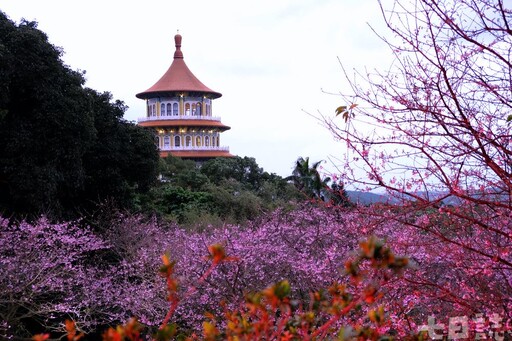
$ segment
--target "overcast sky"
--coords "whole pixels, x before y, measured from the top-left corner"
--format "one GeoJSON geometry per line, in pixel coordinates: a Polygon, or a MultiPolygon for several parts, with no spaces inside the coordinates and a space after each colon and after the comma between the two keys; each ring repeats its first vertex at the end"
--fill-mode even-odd
{"type": "Polygon", "coordinates": [[[99,91],[107,91],[130,106],[124,117],[131,121],[145,115],[145,103],[134,95],[151,87],[165,72],[173,61],[174,37],[178,29],[183,38],[182,45],[185,61],[192,72],[207,86],[224,95],[213,102],[213,115],[221,117],[223,123],[232,128],[221,135],[221,144],[229,147],[233,155],[254,157],[263,170],[283,176],[290,175],[297,157],[309,157],[311,161],[326,160],[325,169],[333,169],[327,160],[342,157],[346,151],[344,145],[333,140],[331,134],[306,112],[333,115],[336,107],[343,104],[340,97],[327,94],[346,90],[347,86],[338,59],[347,69],[368,67],[373,68],[390,56],[384,45],[369,28],[368,23],[378,30],[382,29],[381,14],[376,0],[262,0],[255,1],[213,0],[79,1],[47,0],[4,0],[0,9],[17,23],[21,18],[38,21],[38,27],[48,35],[50,42],[64,49],[63,61],[72,68],[86,71],[87,86],[99,91]]]}

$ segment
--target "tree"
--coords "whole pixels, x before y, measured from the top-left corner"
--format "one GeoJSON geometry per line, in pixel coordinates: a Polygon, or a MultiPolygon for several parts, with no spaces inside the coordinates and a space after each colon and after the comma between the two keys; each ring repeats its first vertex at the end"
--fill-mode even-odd
{"type": "Polygon", "coordinates": [[[159,168],[159,172],[164,183],[165,182],[169,182],[176,183],[177,179],[181,174],[185,174],[197,172],[198,168],[196,164],[193,160],[184,159],[170,155],[169,154],[166,158],[162,158],[160,162],[159,168]]]}
{"type": "Polygon", "coordinates": [[[232,158],[217,158],[209,160],[201,166],[201,172],[209,177],[213,183],[217,184],[226,179],[233,179],[241,183],[247,190],[259,190],[266,172],[257,164],[255,159],[251,157],[242,157],[236,156],[232,158]]]}
{"type": "Polygon", "coordinates": [[[0,56],[0,85],[2,89],[0,97],[0,175],[0,204],[9,211],[26,212],[54,210],[59,211],[63,202],[73,199],[75,190],[83,186],[84,178],[81,159],[86,149],[91,145],[93,137],[93,122],[82,88],[84,81],[83,75],[66,67],[60,59],[62,51],[48,43],[46,35],[37,29],[36,23],[23,21],[19,26],[15,26],[4,14],[0,12],[0,44],[2,52],[0,56]]]}
{"type": "MultiPolygon", "coordinates": [[[[226,312],[247,314],[245,303],[257,304],[259,300],[247,300],[253,293],[262,292],[274,283],[290,283],[286,301],[295,314],[288,315],[277,309],[269,315],[259,312],[247,320],[254,328],[240,330],[257,333],[260,320],[263,327],[311,336],[309,329],[329,323],[320,339],[332,339],[340,330],[341,325],[350,325],[358,328],[373,325],[368,319],[372,311],[390,311],[377,306],[376,299],[387,307],[400,291],[401,278],[391,275],[405,264],[403,259],[393,256],[389,249],[372,238],[365,242],[358,229],[367,222],[354,211],[338,217],[329,209],[311,204],[291,212],[275,211],[265,221],[242,228],[236,225],[228,225],[206,231],[187,231],[176,226],[161,225],[153,218],[128,214],[111,215],[100,235],[74,223],[51,224],[45,218],[33,223],[9,221],[0,217],[0,265],[3,271],[0,280],[0,339],[15,339],[41,332],[54,332],[52,339],[62,338],[64,319],[73,319],[78,329],[87,333],[88,339],[97,339],[106,327],[122,323],[134,316],[152,333],[169,315],[181,333],[200,332],[205,320],[205,312],[221,321],[228,317],[226,312]],[[209,245],[217,245],[234,261],[219,263],[214,268],[208,267],[209,259],[215,261],[214,253],[208,256],[209,245]],[[166,270],[172,265],[177,276],[171,279],[159,278],[157,269],[166,270]],[[344,295],[322,289],[334,283],[344,295]],[[161,263],[163,250],[169,250],[163,259],[177,261],[161,263]],[[170,310],[168,302],[176,302],[170,315],[165,314],[170,310]],[[354,254],[359,239],[361,252],[354,254]],[[333,315],[340,325],[331,323],[333,315]],[[345,261],[346,272],[341,270],[345,261]],[[166,282],[170,287],[166,295],[166,282]],[[278,323],[283,317],[286,323],[278,323]],[[380,270],[374,274],[372,268],[380,270]]],[[[407,327],[397,323],[393,309],[391,314],[393,324],[386,323],[378,332],[406,335],[407,327]]],[[[394,224],[389,224],[386,234],[400,233],[394,224]]]]}
{"type": "Polygon", "coordinates": [[[56,218],[73,216],[97,202],[110,198],[127,207],[134,191],[147,191],[155,178],[158,155],[150,133],[122,119],[126,107],[120,100],[112,103],[110,93],[101,94],[83,87],[85,80],[82,72],[73,71],[61,61],[62,50],[49,43],[46,35],[37,28],[37,23],[24,21],[17,25],[0,12],[0,209],[9,214],[38,216],[42,212],[56,218]]]}
{"type": "Polygon", "coordinates": [[[342,181],[336,182],[332,182],[330,190],[326,193],[328,193],[328,200],[332,205],[344,207],[353,207],[354,205],[350,200],[350,199],[342,181]]]}
{"type": "Polygon", "coordinates": [[[291,207],[301,198],[295,188],[280,176],[266,172],[257,164],[254,158],[245,157],[217,158],[209,160],[201,164],[197,164],[193,161],[170,156],[160,162],[161,181],[151,190],[149,195],[139,197],[140,211],[153,212],[160,216],[176,220],[191,227],[210,227],[227,223],[244,223],[248,220],[252,220],[279,207],[291,207]],[[176,197],[171,193],[180,193],[176,197]],[[197,223],[202,226],[193,226],[197,223]]]}
{"type": "Polygon", "coordinates": [[[360,161],[366,166],[366,174],[356,173],[353,180],[370,187],[384,187],[420,200],[425,199],[414,194],[419,191],[442,192],[445,196],[454,195],[473,202],[495,204],[497,196],[509,197],[511,192],[510,145],[510,126],[505,123],[507,114],[511,107],[510,79],[508,75],[511,65],[508,39],[511,34],[509,27],[510,14],[501,1],[485,1],[477,2],[461,0],[455,2],[445,1],[421,1],[415,6],[407,1],[399,1],[393,11],[382,10],[386,23],[399,42],[386,40],[397,61],[388,73],[356,74],[356,82],[347,77],[356,98],[349,101],[362,102],[354,109],[355,117],[343,126],[327,119],[325,123],[337,137],[347,143],[355,156],[347,162],[360,161]],[[362,127],[362,123],[373,123],[377,128],[370,132],[362,127]],[[367,81],[364,85],[360,84],[360,80],[367,81]]]}
{"type": "Polygon", "coordinates": [[[85,152],[82,158],[84,172],[86,179],[82,191],[80,191],[78,206],[86,208],[103,200],[112,199],[121,207],[130,208],[135,193],[145,193],[154,185],[157,176],[159,157],[154,141],[154,137],[151,131],[124,120],[123,117],[126,107],[123,102],[119,101],[112,102],[112,97],[109,92],[99,93],[91,89],[84,90],[90,105],[90,109],[94,120],[94,128],[95,134],[92,145],[85,152]]]}
{"type": "Polygon", "coordinates": [[[0,266],[2,270],[0,281],[0,338],[27,337],[42,327],[50,331],[59,328],[63,318],[67,316],[77,319],[84,329],[91,330],[98,323],[105,323],[105,319],[100,322],[100,315],[114,319],[119,316],[112,312],[107,312],[102,305],[109,296],[108,290],[112,290],[112,280],[108,277],[106,269],[100,267],[102,254],[108,247],[104,240],[96,236],[87,228],[70,223],[52,224],[43,218],[32,224],[25,222],[16,223],[0,217],[1,236],[0,241],[0,266]]]}
{"type": "Polygon", "coordinates": [[[213,205],[213,194],[203,191],[192,191],[192,190],[170,184],[166,184],[153,191],[153,203],[154,207],[158,213],[168,217],[174,217],[179,223],[184,223],[184,217],[188,211],[201,212],[206,212],[210,211],[213,205]]]}
{"type": "Polygon", "coordinates": [[[309,157],[304,158],[300,157],[296,160],[296,164],[291,176],[287,177],[286,180],[291,180],[297,189],[306,195],[307,197],[322,200],[326,200],[327,196],[326,192],[328,188],[328,183],[332,180],[328,177],[322,178],[318,170],[318,168],[323,161],[317,161],[310,166],[309,161],[309,157]]]}
{"type": "Polygon", "coordinates": [[[430,306],[424,306],[422,312],[441,313],[508,313],[510,306],[512,261],[510,228],[512,221],[511,126],[506,121],[512,105],[511,57],[512,13],[501,0],[411,1],[397,0],[388,8],[384,2],[380,2],[383,18],[392,35],[390,39],[379,32],[394,58],[393,65],[385,72],[356,72],[353,77],[344,71],[352,91],[343,95],[344,106],[340,107],[345,119],[319,117],[336,137],[348,146],[345,164],[340,165],[344,178],[363,189],[385,189],[400,202],[399,206],[386,209],[359,209],[375,218],[375,225],[390,220],[398,222],[403,230],[411,228],[416,231],[406,243],[422,249],[425,243],[435,243],[438,253],[451,273],[427,272],[424,266],[420,267],[424,277],[409,278],[409,283],[433,301],[430,306]],[[471,274],[488,276],[503,289],[484,287],[475,282],[471,274]],[[468,274],[460,277],[453,272],[468,274]],[[469,289],[466,281],[474,284],[469,289]]]}

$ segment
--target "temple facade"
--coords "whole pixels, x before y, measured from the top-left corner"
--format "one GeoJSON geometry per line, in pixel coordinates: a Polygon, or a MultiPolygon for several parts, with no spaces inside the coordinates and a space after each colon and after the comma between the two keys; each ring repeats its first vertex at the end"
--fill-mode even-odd
{"type": "Polygon", "coordinates": [[[219,116],[213,116],[213,100],[222,97],[221,93],[212,90],[199,81],[185,64],[181,47],[182,36],[178,34],[174,37],[176,49],[173,62],[163,76],[151,87],[145,91],[137,94],[135,97],[146,100],[146,116],[138,119],[138,125],[153,128],[156,133],[157,144],[159,148],[161,158],[170,155],[199,161],[217,157],[232,157],[227,146],[221,146],[221,133],[231,128],[223,124],[219,116]]]}

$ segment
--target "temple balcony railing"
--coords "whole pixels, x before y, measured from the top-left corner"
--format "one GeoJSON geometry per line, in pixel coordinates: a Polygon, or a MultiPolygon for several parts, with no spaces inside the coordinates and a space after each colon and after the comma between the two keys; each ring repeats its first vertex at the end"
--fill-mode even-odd
{"type": "Polygon", "coordinates": [[[161,151],[224,151],[229,152],[229,147],[223,146],[185,146],[175,147],[165,146],[160,148],[161,151]]]}
{"type": "Polygon", "coordinates": [[[183,115],[179,116],[160,116],[142,117],[138,118],[138,122],[141,123],[141,122],[156,121],[161,120],[165,121],[170,120],[196,120],[217,121],[221,122],[221,118],[217,116],[204,116],[186,115],[183,115]]]}

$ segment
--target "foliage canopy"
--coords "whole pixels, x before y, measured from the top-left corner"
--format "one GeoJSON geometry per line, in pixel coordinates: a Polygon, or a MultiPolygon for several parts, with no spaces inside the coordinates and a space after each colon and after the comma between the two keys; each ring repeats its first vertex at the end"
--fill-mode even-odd
{"type": "Polygon", "coordinates": [[[72,70],[61,61],[62,50],[49,43],[46,35],[37,28],[37,23],[24,21],[17,25],[0,12],[0,210],[10,214],[37,216],[43,212],[56,218],[76,216],[79,211],[83,211],[104,200],[111,199],[123,206],[129,206],[134,192],[146,192],[156,177],[158,155],[150,133],[122,119],[126,108],[121,101],[112,102],[110,93],[100,93],[84,87],[84,73],[72,70]]]}

